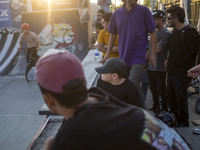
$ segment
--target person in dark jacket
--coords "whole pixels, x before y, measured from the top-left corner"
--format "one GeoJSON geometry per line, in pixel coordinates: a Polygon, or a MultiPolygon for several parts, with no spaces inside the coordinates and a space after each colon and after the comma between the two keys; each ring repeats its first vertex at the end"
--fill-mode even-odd
{"type": "Polygon", "coordinates": [[[189,120],[187,89],[189,84],[191,80],[187,75],[187,70],[194,66],[198,51],[199,45],[199,36],[196,30],[188,25],[185,25],[184,21],[185,19],[185,13],[184,9],[178,6],[172,6],[166,10],[167,14],[167,20],[170,27],[174,27],[174,28],[170,37],[169,44],[168,42],[169,56],[167,62],[168,65],[167,68],[168,75],[167,80],[167,96],[170,109],[175,115],[178,122],[178,126],[183,127],[188,127],[189,125],[189,120]]]}

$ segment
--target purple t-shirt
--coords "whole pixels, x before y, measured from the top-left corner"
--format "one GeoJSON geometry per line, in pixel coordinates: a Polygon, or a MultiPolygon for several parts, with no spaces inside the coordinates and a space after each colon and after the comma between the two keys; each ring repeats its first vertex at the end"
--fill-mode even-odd
{"type": "Polygon", "coordinates": [[[119,44],[118,42],[119,52],[120,58],[121,58],[126,62],[127,66],[130,66],[134,64],[145,64],[146,48],[147,48],[148,40],[148,32],[153,32],[156,28],[155,23],[152,15],[148,8],[145,7],[140,5],[137,5],[137,6],[129,11],[128,11],[123,7],[120,8],[115,11],[111,17],[110,24],[108,29],[109,33],[118,34],[119,34],[119,44]]]}

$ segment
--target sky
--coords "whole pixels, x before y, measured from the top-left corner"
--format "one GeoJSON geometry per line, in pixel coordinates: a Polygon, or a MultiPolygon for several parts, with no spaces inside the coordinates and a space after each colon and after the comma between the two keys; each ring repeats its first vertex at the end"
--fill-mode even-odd
{"type": "MultiPolygon", "coordinates": [[[[115,3],[115,1],[116,1],[116,4],[118,7],[120,5],[121,1],[122,0],[117,0],[112,0],[112,3],[115,3]]],[[[95,3],[97,3],[97,0],[90,0],[90,2],[95,3]]]]}

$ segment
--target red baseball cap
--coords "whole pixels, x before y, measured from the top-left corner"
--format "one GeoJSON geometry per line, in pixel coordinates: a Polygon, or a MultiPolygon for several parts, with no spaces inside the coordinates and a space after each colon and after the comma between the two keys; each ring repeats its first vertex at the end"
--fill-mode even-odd
{"type": "Polygon", "coordinates": [[[25,29],[30,29],[30,25],[27,23],[23,23],[25,24],[22,24],[21,28],[24,30],[25,29]]]}
{"type": "Polygon", "coordinates": [[[45,89],[55,93],[62,93],[63,91],[63,86],[67,84],[70,81],[74,79],[81,79],[85,82],[86,82],[83,69],[80,61],[75,55],[71,54],[64,50],[49,49],[49,50],[42,55],[38,62],[36,66],[36,71],[35,71],[37,82],[45,89]]]}

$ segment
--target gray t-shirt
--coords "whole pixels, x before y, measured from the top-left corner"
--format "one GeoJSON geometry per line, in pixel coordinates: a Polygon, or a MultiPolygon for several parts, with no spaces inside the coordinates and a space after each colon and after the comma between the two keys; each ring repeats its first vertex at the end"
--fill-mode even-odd
{"type": "MultiPolygon", "coordinates": [[[[153,66],[152,62],[149,63],[147,67],[148,70],[155,71],[166,71],[166,68],[164,67],[164,63],[166,59],[167,52],[166,48],[165,48],[169,38],[170,34],[171,34],[169,30],[165,28],[157,32],[157,36],[158,42],[159,45],[162,50],[161,52],[156,52],[157,65],[156,68],[153,68],[153,66]]],[[[149,43],[149,56],[151,52],[151,48],[149,43]]]]}
{"type": "Polygon", "coordinates": [[[30,30],[26,36],[23,32],[20,36],[20,41],[21,41],[25,40],[28,48],[37,47],[39,42],[40,42],[40,40],[39,36],[35,33],[31,31],[30,30]]]}

